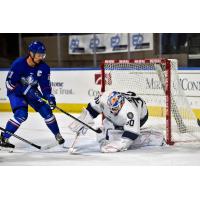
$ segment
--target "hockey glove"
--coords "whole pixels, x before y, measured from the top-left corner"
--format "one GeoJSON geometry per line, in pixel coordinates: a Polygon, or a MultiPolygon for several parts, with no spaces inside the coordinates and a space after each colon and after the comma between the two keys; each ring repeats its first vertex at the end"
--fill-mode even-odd
{"type": "Polygon", "coordinates": [[[54,110],[56,106],[56,100],[54,95],[52,94],[48,95],[47,96],[47,100],[49,105],[52,111],[53,110],[54,110]]]}

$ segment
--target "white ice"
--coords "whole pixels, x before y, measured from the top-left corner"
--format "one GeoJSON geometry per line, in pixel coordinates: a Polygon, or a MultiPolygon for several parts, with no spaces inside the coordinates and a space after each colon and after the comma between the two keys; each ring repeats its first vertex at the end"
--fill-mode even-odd
{"type": "MultiPolygon", "coordinates": [[[[138,149],[117,153],[100,153],[95,134],[91,131],[85,135],[81,135],[76,143],[77,153],[76,155],[71,155],[68,153],[66,148],[56,147],[50,150],[42,151],[37,150],[25,143],[12,137],[10,141],[16,145],[16,152],[10,153],[4,151],[0,151],[0,165],[13,166],[18,166],[16,165],[25,166],[34,165],[38,166],[42,165],[47,166],[53,165],[72,166],[93,166],[97,165],[123,166],[148,165],[155,166],[171,166],[176,165],[181,166],[185,165],[189,166],[200,165],[200,143],[195,143],[177,144],[173,146],[153,147],[145,147],[138,149]]],[[[29,113],[29,118],[19,129],[16,134],[36,144],[43,146],[53,143],[55,140],[53,135],[46,126],[43,120],[38,113],[29,113]]],[[[61,113],[55,113],[62,134],[66,141],[65,146],[69,148],[76,136],[68,129],[68,124],[73,120],[61,113]]],[[[12,116],[12,113],[4,113],[0,112],[0,126],[4,128],[7,121],[12,116]]],[[[154,126],[155,122],[150,125],[154,126]]],[[[99,123],[99,118],[96,123],[99,123]]],[[[151,123],[150,119],[148,123],[151,123]]]]}

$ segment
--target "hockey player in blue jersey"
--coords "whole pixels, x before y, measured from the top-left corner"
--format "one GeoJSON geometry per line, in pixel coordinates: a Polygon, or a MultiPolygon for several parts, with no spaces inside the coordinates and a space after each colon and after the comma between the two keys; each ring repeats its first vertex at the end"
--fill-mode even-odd
{"type": "Polygon", "coordinates": [[[38,41],[34,41],[29,45],[28,50],[28,55],[25,57],[21,57],[15,60],[12,64],[9,72],[7,76],[6,83],[7,93],[14,116],[7,123],[5,129],[6,131],[1,133],[0,142],[0,146],[12,148],[16,147],[8,141],[11,136],[8,132],[15,133],[22,123],[27,119],[28,115],[28,104],[43,117],[47,126],[54,135],[59,144],[63,144],[65,141],[61,135],[59,129],[56,119],[52,112],[56,105],[56,101],[54,95],[52,94],[52,90],[50,82],[50,68],[44,61],[46,54],[46,48],[42,43],[38,41]],[[40,98],[45,98],[49,103],[47,104],[40,98]],[[39,85],[40,91],[38,88],[39,85]]]}

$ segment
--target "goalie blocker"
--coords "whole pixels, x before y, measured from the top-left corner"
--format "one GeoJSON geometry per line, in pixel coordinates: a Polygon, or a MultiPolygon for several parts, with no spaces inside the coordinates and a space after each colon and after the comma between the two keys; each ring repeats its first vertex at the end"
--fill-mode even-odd
{"type": "MultiPolygon", "coordinates": [[[[97,135],[97,140],[100,146],[100,151],[104,153],[111,152],[116,152],[123,151],[127,150],[131,148],[136,148],[150,145],[154,145],[159,146],[163,145],[164,139],[163,134],[159,132],[151,130],[146,130],[141,131],[141,127],[144,125],[148,118],[148,112],[146,104],[144,100],[136,95],[134,92],[121,93],[116,91],[109,91],[100,96],[95,97],[93,101],[89,103],[86,109],[84,109],[79,117],[80,120],[92,126],[94,123],[93,119],[97,117],[99,114],[103,114],[106,117],[103,121],[102,133],[97,135]]],[[[69,127],[73,132],[85,134],[87,132],[88,128],[76,121],[69,125],[69,127]]]]}

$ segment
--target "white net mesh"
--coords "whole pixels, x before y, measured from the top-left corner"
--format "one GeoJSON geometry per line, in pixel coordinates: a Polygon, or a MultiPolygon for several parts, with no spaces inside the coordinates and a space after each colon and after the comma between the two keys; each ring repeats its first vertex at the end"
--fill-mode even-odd
{"type": "MultiPolygon", "coordinates": [[[[163,60],[155,59],[150,61],[142,60],[112,62],[110,61],[104,63],[105,77],[105,90],[116,90],[122,92],[133,91],[139,96],[140,96],[146,101],[151,118],[152,117],[157,120],[157,124],[155,128],[162,129],[165,133],[166,127],[166,97],[165,93],[166,77],[166,64],[163,60]]],[[[200,140],[200,129],[197,124],[195,115],[194,114],[183,91],[181,86],[177,68],[177,60],[170,60],[171,78],[171,118],[172,124],[171,141],[179,141],[200,140]]]]}

